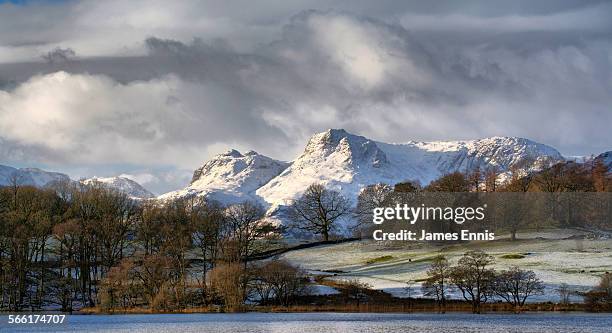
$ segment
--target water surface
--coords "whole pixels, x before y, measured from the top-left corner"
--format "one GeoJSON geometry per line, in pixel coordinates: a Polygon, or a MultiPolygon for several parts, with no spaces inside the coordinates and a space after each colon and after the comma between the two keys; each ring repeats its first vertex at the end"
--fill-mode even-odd
{"type": "Polygon", "coordinates": [[[245,313],[241,314],[165,314],[143,315],[74,315],[69,317],[66,324],[45,326],[39,325],[7,325],[7,316],[1,316],[0,331],[5,332],[127,332],[131,333],[150,332],[166,332],[170,333],[189,332],[257,333],[271,332],[327,333],[332,332],[433,332],[440,333],[463,332],[518,332],[522,333],[539,332],[612,332],[612,314],[563,313],[531,313],[518,315],[508,314],[490,314],[478,315],[454,313],[441,315],[437,314],[389,314],[355,313],[245,313]]]}

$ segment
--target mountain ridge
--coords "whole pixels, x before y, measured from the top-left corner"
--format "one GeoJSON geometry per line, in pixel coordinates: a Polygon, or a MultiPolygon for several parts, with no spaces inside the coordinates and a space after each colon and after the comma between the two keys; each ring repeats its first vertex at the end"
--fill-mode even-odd
{"type": "Polygon", "coordinates": [[[45,171],[38,168],[16,168],[4,165],[0,165],[0,186],[10,185],[16,181],[19,185],[35,186],[38,187],[44,187],[49,184],[56,181],[69,181],[70,179],[66,174],[55,172],[45,171]]]}
{"type": "Polygon", "coordinates": [[[109,177],[95,177],[79,180],[80,183],[86,185],[93,185],[97,183],[101,184],[103,186],[120,191],[135,199],[150,199],[156,197],[153,193],[149,191],[137,182],[126,177],[119,176],[109,177]]]}
{"type": "Polygon", "coordinates": [[[16,182],[20,186],[33,186],[41,188],[47,187],[55,183],[62,182],[70,182],[90,185],[95,182],[99,182],[104,186],[123,192],[135,199],[149,199],[156,196],[138,183],[125,177],[115,176],[117,177],[93,177],[76,181],[72,180],[68,175],[58,172],[48,171],[37,168],[16,168],[4,165],[0,165],[0,186],[9,186],[16,182]]]}
{"type": "Polygon", "coordinates": [[[267,208],[270,215],[300,195],[307,186],[316,182],[337,190],[354,203],[359,192],[364,186],[380,182],[392,184],[404,181],[410,181],[425,185],[442,175],[456,171],[470,171],[476,168],[486,169],[493,167],[499,171],[501,179],[507,178],[511,168],[528,173],[565,160],[555,148],[528,139],[517,137],[494,137],[472,140],[390,143],[381,142],[348,132],[343,129],[330,129],[311,136],[302,153],[290,162],[283,162],[252,152],[243,154],[236,150],[217,155],[205,163],[195,171],[191,182],[186,188],[161,195],[159,199],[177,198],[194,195],[203,195],[225,203],[247,200],[257,201],[267,208]],[[263,174],[244,160],[249,153],[260,159],[282,166],[263,174]]]}

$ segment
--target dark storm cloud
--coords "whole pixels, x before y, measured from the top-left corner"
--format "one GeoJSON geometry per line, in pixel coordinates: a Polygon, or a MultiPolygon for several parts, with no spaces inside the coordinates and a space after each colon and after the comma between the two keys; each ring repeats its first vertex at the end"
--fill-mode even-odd
{"type": "Polygon", "coordinates": [[[166,2],[116,2],[70,2],[63,5],[36,4],[29,8],[0,6],[0,26],[10,33],[0,36],[0,97],[0,129],[3,142],[2,156],[8,161],[49,163],[93,170],[129,171],[144,180],[162,168],[167,180],[155,184],[160,190],[184,176],[170,176],[168,168],[192,169],[210,155],[230,147],[256,150],[285,160],[294,157],[311,133],[331,127],[341,127],[373,138],[390,141],[459,139],[498,135],[524,136],[556,147],[566,154],[591,154],[610,149],[612,53],[612,4],[601,1],[474,2],[364,1],[258,3],[257,10],[248,10],[250,2],[209,3],[184,1],[171,6],[166,2]],[[42,53],[67,61],[40,61],[42,53]],[[42,19],[46,12],[55,18],[42,19]],[[25,22],[15,21],[29,15],[25,22]]]}
{"type": "Polygon", "coordinates": [[[58,47],[54,49],[41,56],[43,60],[44,60],[49,64],[68,62],[72,60],[76,56],[76,52],[70,48],[63,49],[58,47]]]}

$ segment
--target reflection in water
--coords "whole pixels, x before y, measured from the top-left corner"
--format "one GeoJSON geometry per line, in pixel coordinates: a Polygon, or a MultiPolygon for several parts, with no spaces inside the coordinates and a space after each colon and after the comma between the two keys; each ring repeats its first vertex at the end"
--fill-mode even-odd
{"type": "Polygon", "coordinates": [[[0,331],[5,332],[127,332],[131,333],[150,332],[217,332],[230,333],[293,332],[304,333],[357,332],[376,333],[381,332],[434,332],[438,333],[463,332],[492,332],[499,333],[508,332],[535,333],[552,332],[609,332],[612,325],[612,314],[596,314],[574,313],[570,314],[548,313],[532,313],[519,315],[507,314],[488,314],[482,315],[460,314],[370,314],[348,313],[299,313],[295,314],[251,313],[243,314],[176,314],[154,315],[130,315],[70,316],[67,324],[54,326],[28,325],[14,325],[8,326],[6,316],[1,316],[0,331]]]}

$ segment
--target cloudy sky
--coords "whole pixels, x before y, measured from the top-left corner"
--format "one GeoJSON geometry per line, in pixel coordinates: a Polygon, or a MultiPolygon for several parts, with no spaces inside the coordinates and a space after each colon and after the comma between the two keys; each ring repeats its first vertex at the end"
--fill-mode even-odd
{"type": "Polygon", "coordinates": [[[468,139],[499,135],[526,137],[555,147],[566,155],[589,155],[612,149],[612,3],[607,1],[358,1],[30,1],[0,2],[0,164],[38,167],[65,172],[74,177],[128,175],[158,193],[186,186],[192,171],[211,156],[231,148],[255,151],[287,161],[297,156],[312,133],[336,127],[382,141],[468,139]]]}

